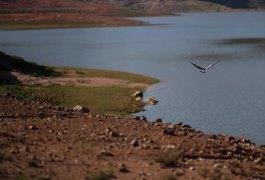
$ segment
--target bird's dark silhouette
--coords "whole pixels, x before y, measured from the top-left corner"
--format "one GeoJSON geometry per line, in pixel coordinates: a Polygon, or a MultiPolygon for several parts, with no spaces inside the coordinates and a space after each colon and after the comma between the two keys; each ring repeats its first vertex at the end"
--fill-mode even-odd
{"type": "Polygon", "coordinates": [[[200,70],[201,73],[206,73],[206,69],[207,70],[211,68],[218,63],[218,61],[213,64],[210,65],[205,68],[201,67],[202,66],[197,65],[191,61],[190,62],[191,64],[200,70]]]}

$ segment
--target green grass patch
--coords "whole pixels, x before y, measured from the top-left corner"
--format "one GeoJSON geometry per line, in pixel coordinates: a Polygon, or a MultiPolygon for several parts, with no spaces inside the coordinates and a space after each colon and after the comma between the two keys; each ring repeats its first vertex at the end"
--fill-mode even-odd
{"type": "Polygon", "coordinates": [[[12,85],[1,85],[0,88],[0,95],[4,95],[6,92],[10,92],[11,94],[16,96],[20,98],[35,100],[46,102],[49,102],[53,104],[59,104],[59,98],[62,94],[62,91],[61,93],[60,88],[50,88],[47,86],[30,86],[12,85]]]}
{"type": "Polygon", "coordinates": [[[7,85],[2,85],[0,88],[0,94],[2,95],[8,92],[18,97],[23,98],[47,102],[54,104],[62,105],[69,108],[73,108],[76,104],[88,107],[92,113],[98,114],[99,113],[115,114],[122,115],[127,115],[138,110],[144,105],[140,102],[136,102],[132,100],[131,94],[137,90],[144,90],[139,88],[110,87],[78,87],[69,85],[69,86],[56,85],[44,86],[39,85],[33,86],[7,85]]]}

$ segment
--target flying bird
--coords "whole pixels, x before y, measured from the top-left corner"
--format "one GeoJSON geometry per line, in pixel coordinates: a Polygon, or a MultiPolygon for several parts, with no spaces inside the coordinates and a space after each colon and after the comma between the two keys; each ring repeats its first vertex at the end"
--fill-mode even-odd
{"type": "Polygon", "coordinates": [[[205,68],[201,67],[202,66],[197,65],[194,63],[190,61],[190,63],[200,70],[201,73],[206,73],[206,69],[207,70],[211,68],[218,63],[218,61],[213,64],[210,65],[205,68]]]}

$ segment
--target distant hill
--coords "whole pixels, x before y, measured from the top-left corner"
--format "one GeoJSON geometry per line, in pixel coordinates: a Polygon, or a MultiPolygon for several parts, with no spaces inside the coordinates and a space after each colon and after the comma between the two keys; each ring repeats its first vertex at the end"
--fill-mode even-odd
{"type": "Polygon", "coordinates": [[[236,9],[265,9],[265,0],[0,0],[0,9],[1,13],[16,11],[21,12],[41,11],[52,12],[85,12],[90,14],[103,15],[123,15],[127,16],[147,13],[172,13],[190,11],[218,11],[236,9]],[[129,10],[136,10],[136,12],[132,12],[129,10]]]}
{"type": "Polygon", "coordinates": [[[141,25],[145,23],[125,18],[123,17],[145,16],[174,15],[183,12],[217,12],[251,10],[265,10],[265,0],[0,0],[0,29],[34,29],[57,28],[82,27],[96,27],[141,25]]]}
{"type": "Polygon", "coordinates": [[[211,2],[217,4],[223,5],[231,8],[238,9],[264,9],[265,7],[265,0],[204,0],[202,1],[211,2]]]}
{"type": "Polygon", "coordinates": [[[265,0],[84,0],[82,1],[88,2],[99,3],[103,3],[130,8],[138,10],[143,10],[148,12],[159,13],[171,13],[176,12],[199,11],[223,11],[237,9],[265,9],[265,0]]]}

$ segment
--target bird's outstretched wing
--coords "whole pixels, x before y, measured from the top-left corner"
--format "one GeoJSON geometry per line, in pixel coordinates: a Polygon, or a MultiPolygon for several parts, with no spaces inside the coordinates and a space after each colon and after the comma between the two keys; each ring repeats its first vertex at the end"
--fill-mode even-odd
{"type": "Polygon", "coordinates": [[[205,70],[210,69],[211,68],[219,62],[218,60],[217,62],[216,62],[213,64],[212,64],[205,68],[205,70]]]}
{"type": "Polygon", "coordinates": [[[205,68],[201,67],[190,61],[190,63],[196,67],[197,68],[204,71],[207,70],[205,68]]]}

